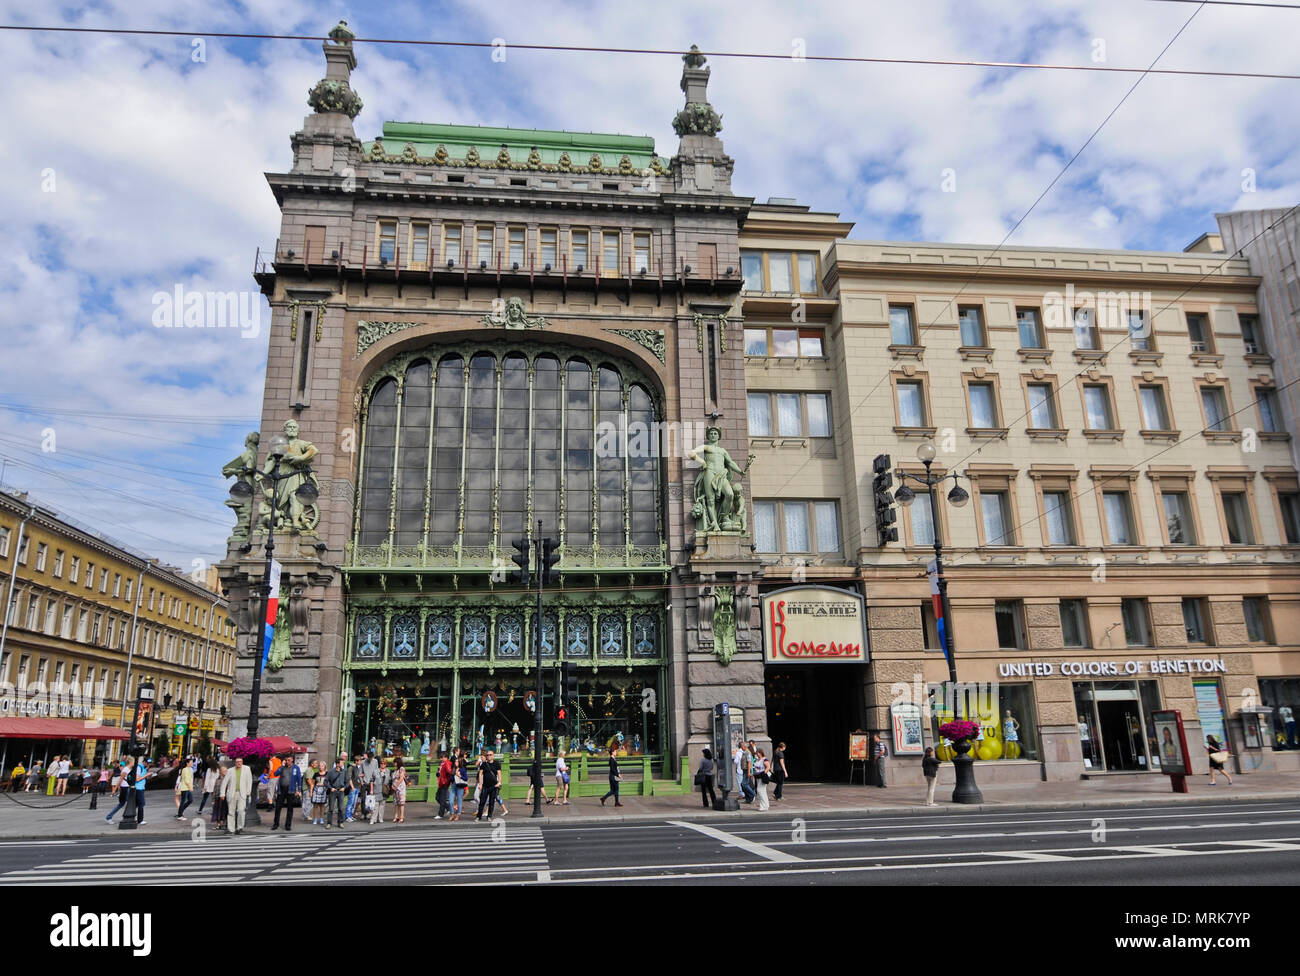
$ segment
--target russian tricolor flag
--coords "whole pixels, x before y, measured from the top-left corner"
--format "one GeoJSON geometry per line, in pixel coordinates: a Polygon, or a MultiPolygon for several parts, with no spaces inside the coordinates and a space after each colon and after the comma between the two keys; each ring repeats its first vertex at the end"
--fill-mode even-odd
{"type": "Polygon", "coordinates": [[[274,628],[278,613],[278,609],[282,568],[280,563],[272,558],[270,577],[270,586],[267,604],[267,611],[264,629],[262,668],[266,668],[273,636],[274,628]]]}
{"type": "Polygon", "coordinates": [[[929,579],[931,595],[938,639],[947,659],[951,660],[950,648],[947,635],[942,596],[940,589],[936,561],[930,561],[927,566],[929,579]]]}

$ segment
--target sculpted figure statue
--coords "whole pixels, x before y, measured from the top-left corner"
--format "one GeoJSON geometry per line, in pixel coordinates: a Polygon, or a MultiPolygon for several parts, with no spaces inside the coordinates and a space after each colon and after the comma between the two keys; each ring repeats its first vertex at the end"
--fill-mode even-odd
{"type": "Polygon", "coordinates": [[[233,509],[238,517],[231,537],[235,539],[244,539],[248,537],[250,512],[254,499],[258,493],[255,478],[260,435],[255,430],[246,437],[244,451],[222,467],[223,477],[235,477],[237,483],[247,485],[248,493],[226,499],[225,504],[233,509]]]}
{"type": "Polygon", "coordinates": [[[736,464],[726,449],[720,446],[721,430],[717,427],[709,427],[706,434],[707,443],[690,450],[687,456],[701,464],[702,468],[695,480],[692,514],[696,521],[696,532],[745,531],[745,508],[739,480],[747,471],[736,464]],[[733,472],[737,480],[732,480],[733,472]]]}
{"type": "MultiPolygon", "coordinates": [[[[299,438],[299,424],[291,419],[284,424],[283,429],[289,443],[280,461],[281,473],[287,468],[293,474],[279,481],[275,489],[275,521],[277,530],[287,528],[295,532],[314,532],[316,514],[314,504],[310,510],[296,494],[302,486],[308,484],[319,493],[319,487],[309,466],[319,452],[311,442],[299,438]]],[[[264,469],[265,475],[272,472],[274,462],[269,458],[264,469]]]]}

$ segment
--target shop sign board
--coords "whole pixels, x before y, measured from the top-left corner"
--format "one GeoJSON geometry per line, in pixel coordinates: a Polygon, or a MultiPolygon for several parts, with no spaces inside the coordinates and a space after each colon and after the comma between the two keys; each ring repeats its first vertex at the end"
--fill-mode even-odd
{"type": "Polygon", "coordinates": [[[998,662],[999,676],[1003,678],[1018,677],[1107,677],[1168,674],[1227,674],[1226,662],[1222,659],[1133,659],[1122,661],[1088,660],[1079,661],[998,662]]]}
{"type": "Polygon", "coordinates": [[[846,589],[814,585],[789,587],[766,594],[762,601],[763,641],[765,663],[784,665],[806,663],[866,663],[869,659],[864,600],[860,595],[846,589]]]}

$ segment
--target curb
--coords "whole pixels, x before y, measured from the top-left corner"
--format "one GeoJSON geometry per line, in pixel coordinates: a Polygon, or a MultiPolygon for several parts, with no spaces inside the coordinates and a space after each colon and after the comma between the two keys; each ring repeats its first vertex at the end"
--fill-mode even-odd
{"type": "MultiPolygon", "coordinates": [[[[880,807],[866,806],[808,808],[785,807],[760,814],[755,810],[722,812],[697,810],[672,813],[576,816],[559,819],[545,817],[536,825],[552,828],[610,823],[637,824],[662,824],[674,821],[721,821],[730,822],[763,817],[814,817],[832,815],[880,816],[915,815],[959,815],[971,813],[1009,813],[1041,811],[1134,808],[1178,804],[1226,805],[1256,802],[1300,801],[1300,791],[1279,791],[1270,793],[1205,795],[1197,794],[1159,794],[1150,796],[1072,801],[1031,801],[961,805],[948,802],[932,807],[921,805],[880,807]]],[[[100,832],[74,831],[37,835],[0,835],[0,842],[105,839],[120,833],[115,826],[100,832]]],[[[183,839],[188,836],[190,827],[179,827],[173,832],[133,832],[131,836],[149,839],[183,839]]],[[[509,820],[501,818],[492,822],[533,823],[533,818],[526,814],[509,820]]],[[[249,828],[252,835],[271,835],[269,828],[249,828]]],[[[425,826],[424,822],[412,821],[411,826],[425,826]]]]}

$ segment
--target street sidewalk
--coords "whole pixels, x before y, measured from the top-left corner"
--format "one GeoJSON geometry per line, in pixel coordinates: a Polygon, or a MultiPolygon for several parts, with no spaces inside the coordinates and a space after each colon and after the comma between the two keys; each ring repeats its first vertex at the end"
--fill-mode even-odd
{"type": "MultiPolygon", "coordinates": [[[[1189,777],[1189,794],[1172,794],[1167,776],[1135,775],[1057,783],[1036,783],[982,787],[985,803],[976,806],[951,803],[951,776],[940,781],[935,808],[924,807],[924,789],[786,783],[784,800],[771,802],[770,815],[807,817],[834,814],[967,814],[979,811],[997,812],[1162,805],[1182,803],[1278,800],[1300,803],[1300,773],[1270,774],[1237,775],[1231,787],[1223,781],[1211,787],[1206,776],[1189,777]]],[[[174,820],[175,805],[171,793],[149,791],[145,826],[134,831],[119,831],[120,813],[110,827],[103,818],[116,805],[101,799],[98,811],[89,811],[89,797],[69,800],[21,793],[0,795],[0,840],[43,840],[138,836],[182,838],[193,832],[194,806],[185,823],[174,820]]],[[[739,812],[724,813],[703,809],[698,791],[687,795],[624,798],[620,809],[611,800],[603,808],[598,798],[573,799],[568,806],[542,804],[545,820],[531,821],[531,804],[511,800],[507,822],[578,824],[608,821],[655,822],[684,819],[734,822],[758,815],[757,805],[743,805],[739,812]]],[[[407,806],[407,825],[433,826],[437,804],[413,803],[407,806]]],[[[392,826],[392,803],[387,806],[384,826],[372,828],[360,817],[343,832],[402,829],[403,825],[392,826]]],[[[295,815],[295,830],[334,835],[303,820],[299,809],[295,815]]],[[[248,828],[250,833],[270,833],[271,811],[262,810],[262,826],[248,828]]],[[[464,824],[473,819],[468,795],[464,824]]]]}

